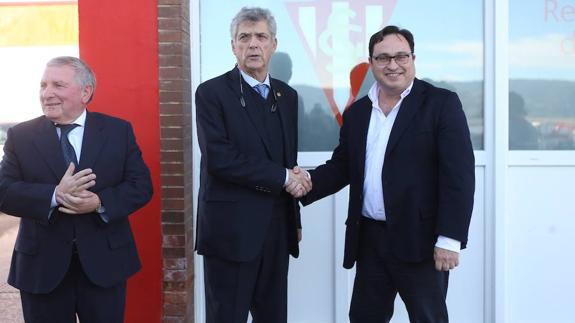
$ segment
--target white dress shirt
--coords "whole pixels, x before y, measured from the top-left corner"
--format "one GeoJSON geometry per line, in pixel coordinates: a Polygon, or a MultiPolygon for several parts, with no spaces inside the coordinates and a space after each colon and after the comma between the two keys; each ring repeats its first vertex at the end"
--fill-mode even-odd
{"type": "MultiPolygon", "coordinates": [[[[81,154],[83,136],[85,127],[86,117],[86,111],[85,109],[78,118],[71,123],[79,125],[73,129],[68,133],[68,137],[69,141],[73,147],[76,155],[76,159],[79,163],[79,161],[81,154]]],[[[58,205],[56,201],[55,190],[52,196],[51,207],[52,209],[58,205]]],[[[61,132],[60,128],[56,127],[56,130],[59,138],[61,136],[61,132]]]]}
{"type": "MultiPolygon", "coordinates": [[[[392,128],[404,98],[409,94],[413,86],[413,82],[401,93],[400,99],[386,116],[379,104],[379,87],[377,81],[369,90],[368,97],[372,102],[372,108],[367,137],[366,148],[363,194],[364,198],[362,208],[362,212],[363,216],[377,220],[386,221],[384,198],[384,193],[382,183],[382,174],[385,168],[384,161],[385,154],[392,128]]],[[[438,247],[456,252],[460,252],[460,242],[456,240],[439,235],[436,245],[438,247]]]]}
{"type": "Polygon", "coordinates": [[[268,86],[268,88],[271,88],[270,83],[270,81],[269,72],[266,76],[265,80],[262,82],[260,82],[256,79],[251,76],[240,69],[238,68],[244,80],[253,88],[257,85],[260,84],[264,84],[268,86]]]}

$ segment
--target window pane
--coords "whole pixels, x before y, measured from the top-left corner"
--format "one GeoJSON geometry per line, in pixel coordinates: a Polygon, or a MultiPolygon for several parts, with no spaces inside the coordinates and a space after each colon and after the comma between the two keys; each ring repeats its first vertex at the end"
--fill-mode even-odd
{"type": "Polygon", "coordinates": [[[509,68],[510,77],[509,90],[509,146],[511,150],[570,150],[575,148],[575,111],[574,107],[575,97],[575,31],[573,22],[575,22],[575,6],[572,1],[550,0],[532,1],[510,0],[509,13],[510,17],[509,34],[509,68]]]}
{"type": "Polygon", "coordinates": [[[483,1],[479,0],[464,1],[452,0],[441,1],[441,6],[435,1],[399,0],[388,24],[397,25],[411,30],[415,38],[416,70],[416,77],[456,92],[461,100],[468,120],[474,149],[481,151],[484,147],[484,120],[483,97],[484,80],[483,73],[484,69],[483,32],[483,1]]]}
{"type": "MultiPolygon", "coordinates": [[[[374,81],[368,66],[368,44],[370,36],[387,24],[395,24],[412,31],[415,37],[415,46],[417,77],[458,92],[471,128],[474,149],[483,149],[483,2],[479,0],[462,1],[454,0],[444,0],[440,6],[432,1],[400,0],[355,0],[351,1],[259,1],[258,5],[269,8],[275,16],[278,26],[278,48],[270,65],[271,75],[288,83],[297,90],[300,96],[299,117],[299,151],[330,151],[337,145],[342,111],[353,102],[365,95],[374,81]]],[[[202,1],[200,17],[201,43],[201,81],[206,80],[221,74],[232,68],[235,62],[230,46],[229,23],[242,6],[249,5],[248,1],[228,1],[225,6],[216,1],[202,1]]]]}

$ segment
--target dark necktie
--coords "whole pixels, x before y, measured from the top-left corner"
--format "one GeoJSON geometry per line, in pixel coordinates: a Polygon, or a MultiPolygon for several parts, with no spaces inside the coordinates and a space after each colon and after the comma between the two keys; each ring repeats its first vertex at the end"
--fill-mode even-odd
{"type": "Polygon", "coordinates": [[[262,83],[255,85],[254,88],[264,99],[267,99],[268,92],[269,90],[267,85],[262,83]]]}
{"type": "Polygon", "coordinates": [[[77,124],[58,124],[57,127],[59,127],[61,131],[60,136],[60,143],[62,152],[66,163],[67,168],[71,162],[78,168],[78,163],[75,151],[68,138],[68,133],[74,129],[74,128],[80,126],[77,124]]]}

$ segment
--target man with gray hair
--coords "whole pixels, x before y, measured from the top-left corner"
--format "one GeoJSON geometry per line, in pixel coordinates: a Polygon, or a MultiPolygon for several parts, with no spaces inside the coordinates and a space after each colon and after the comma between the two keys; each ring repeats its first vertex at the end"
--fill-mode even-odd
{"type": "Polygon", "coordinates": [[[19,230],[13,253],[8,282],[20,290],[25,323],[75,323],[77,317],[83,322],[112,323],[124,322],[126,280],[141,268],[128,217],[151,199],[152,187],[149,171],[142,158],[130,122],[87,110],[87,105],[92,98],[96,84],[94,74],[87,64],[75,57],[58,57],[49,61],[40,83],[40,98],[43,116],[19,124],[9,129],[0,168],[0,211],[21,218],[19,230]]]}
{"type": "Polygon", "coordinates": [[[258,8],[242,8],[231,23],[231,47],[237,61],[236,67],[224,74],[201,84],[196,93],[198,139],[202,155],[200,186],[198,201],[197,250],[204,258],[204,273],[207,323],[245,323],[250,311],[255,323],[287,323],[287,281],[289,254],[297,258],[300,222],[299,208],[294,197],[299,197],[311,189],[311,184],[304,172],[293,172],[297,159],[297,93],[285,83],[271,77],[268,72],[268,63],[277,46],[275,20],[269,10],[258,8]]]}

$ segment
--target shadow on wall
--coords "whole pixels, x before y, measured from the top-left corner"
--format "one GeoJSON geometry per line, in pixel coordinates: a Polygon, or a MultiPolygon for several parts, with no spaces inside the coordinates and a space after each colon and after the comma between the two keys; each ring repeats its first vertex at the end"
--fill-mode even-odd
{"type": "MultiPolygon", "coordinates": [[[[341,118],[340,113],[335,113],[332,109],[326,97],[325,89],[306,85],[290,84],[293,68],[292,60],[288,54],[283,52],[276,52],[272,57],[270,64],[270,75],[289,84],[298,92],[298,151],[331,151],[338,145],[339,132],[340,128],[338,122],[338,118],[341,118]]],[[[368,63],[360,63],[350,73],[350,89],[349,99],[346,105],[347,107],[356,100],[366,95],[374,79],[366,65],[368,63]],[[363,75],[358,76],[358,73],[363,75]]]]}
{"type": "Polygon", "coordinates": [[[522,96],[515,92],[511,91],[509,94],[509,149],[514,150],[535,150],[539,148],[539,134],[537,128],[527,119],[527,112],[525,108],[525,102],[522,96]]]}
{"type": "Polygon", "coordinates": [[[510,149],[518,149],[559,150],[575,150],[575,81],[567,80],[521,79],[510,79],[509,84],[510,92],[509,97],[510,137],[510,149]],[[518,143],[511,143],[511,137],[516,132],[521,133],[524,126],[520,123],[516,124],[511,118],[525,119],[536,129],[537,140],[530,138],[518,143]],[[517,115],[523,115],[523,117],[517,117],[517,115]]]}

